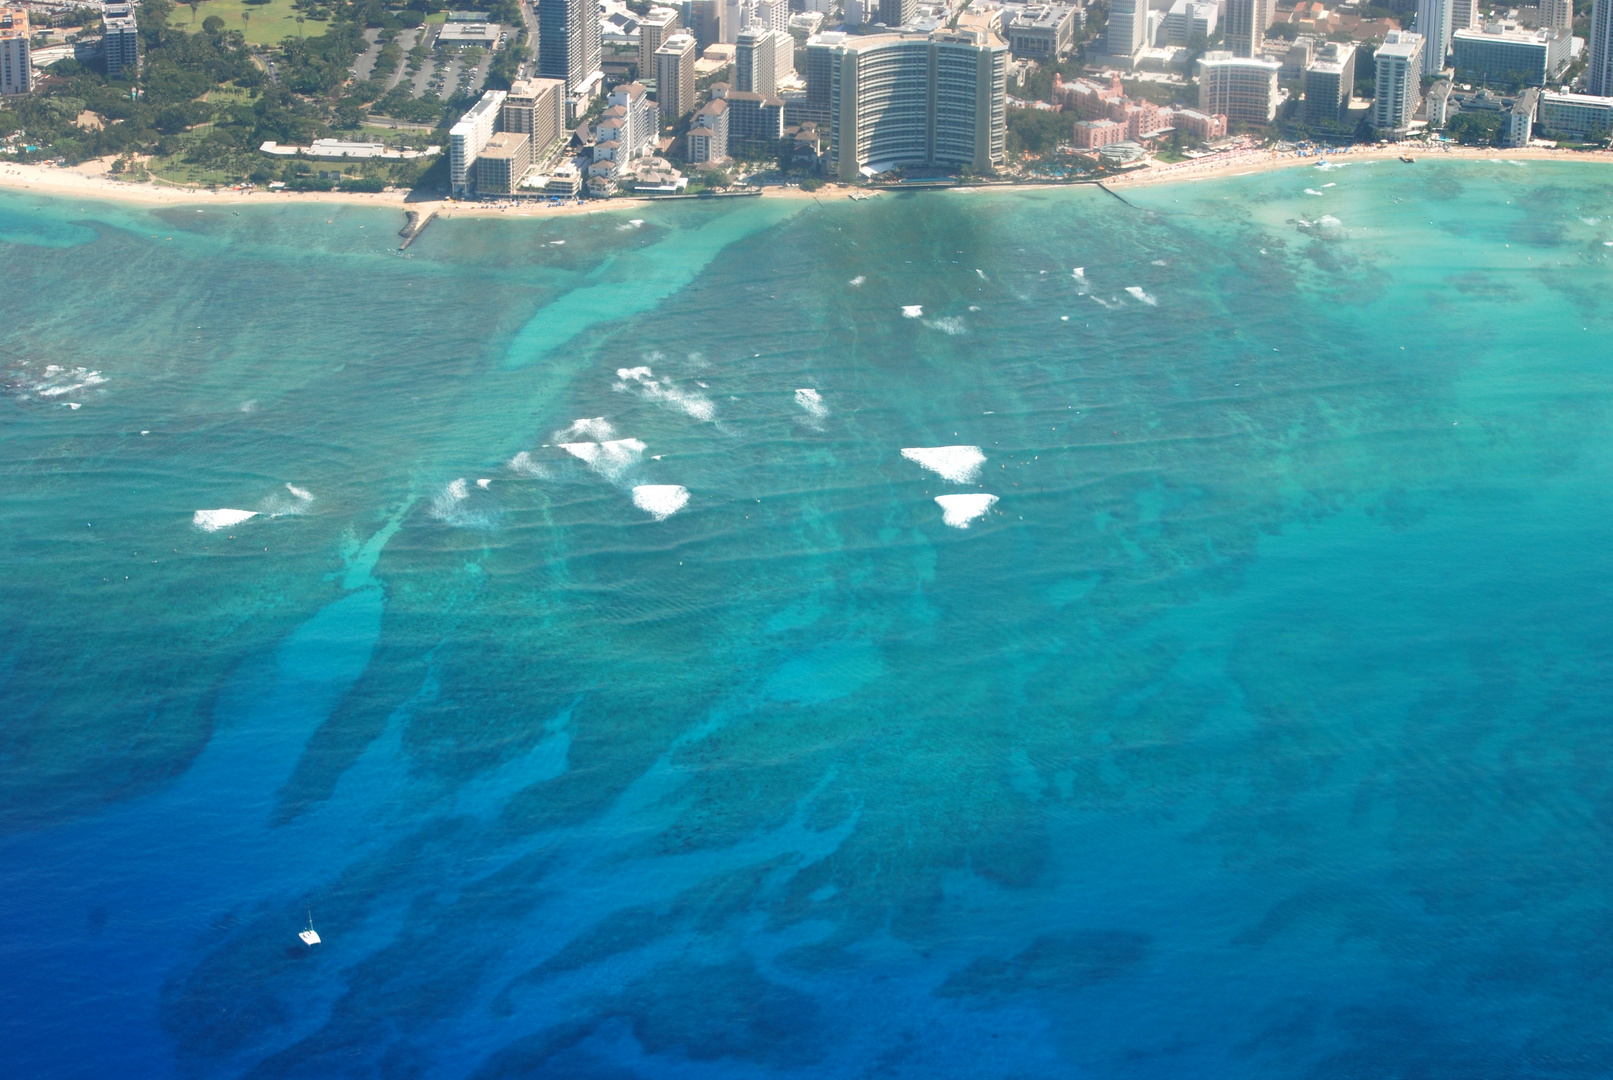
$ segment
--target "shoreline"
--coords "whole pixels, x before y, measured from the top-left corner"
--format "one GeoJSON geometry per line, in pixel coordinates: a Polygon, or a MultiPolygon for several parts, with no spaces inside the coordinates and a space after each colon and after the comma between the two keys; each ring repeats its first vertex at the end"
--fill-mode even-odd
{"type": "MultiPolygon", "coordinates": [[[[463,216],[564,217],[642,209],[661,200],[653,198],[623,198],[553,206],[543,203],[503,205],[438,198],[410,200],[408,191],[375,193],[255,191],[247,192],[168,186],[154,180],[136,183],[112,179],[105,171],[110,158],[72,167],[0,162],[0,190],[62,198],[87,198],[148,206],[339,205],[386,207],[445,217],[463,216]]],[[[1418,159],[1578,161],[1613,164],[1613,151],[1585,151],[1538,147],[1517,148],[1372,146],[1342,149],[1325,155],[1259,150],[1168,164],[1151,163],[1143,168],[1094,181],[1000,184],[943,188],[954,191],[1040,191],[1101,185],[1113,189],[1244,176],[1331,161],[1341,162],[1395,160],[1404,155],[1418,159]]],[[[843,198],[857,189],[831,183],[811,193],[796,187],[764,187],[762,198],[829,200],[843,198]]],[[[901,187],[870,189],[883,192],[901,192],[901,187]]]]}

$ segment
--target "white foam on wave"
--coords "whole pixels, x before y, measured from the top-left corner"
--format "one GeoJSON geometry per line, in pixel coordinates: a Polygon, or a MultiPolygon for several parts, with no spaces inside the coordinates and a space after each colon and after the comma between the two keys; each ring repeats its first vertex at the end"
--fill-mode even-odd
{"type": "Polygon", "coordinates": [[[604,441],[614,437],[616,429],[603,417],[575,419],[570,426],[555,433],[553,438],[556,443],[581,440],[604,441]]]}
{"type": "Polygon", "coordinates": [[[978,479],[981,466],[987,459],[980,447],[969,445],[934,447],[910,447],[901,449],[902,456],[953,483],[972,483],[978,479]]]}
{"type": "Polygon", "coordinates": [[[507,463],[511,471],[523,476],[538,478],[547,478],[551,475],[548,469],[533,459],[528,451],[520,451],[507,463]]]}
{"type": "Polygon", "coordinates": [[[983,517],[999,499],[996,495],[983,493],[967,493],[936,496],[935,501],[943,510],[943,523],[954,528],[967,529],[971,521],[983,517]]]}
{"type": "Polygon", "coordinates": [[[829,410],[818,391],[812,388],[800,388],[795,391],[795,401],[812,418],[820,420],[828,416],[829,410]]]}
{"type": "Polygon", "coordinates": [[[1322,189],[1330,188],[1336,186],[1336,182],[1330,182],[1322,185],[1322,189]]]}
{"type": "Polygon", "coordinates": [[[82,403],[70,402],[66,403],[71,410],[76,411],[82,407],[82,403]]]}
{"type": "Polygon", "coordinates": [[[1318,190],[1310,188],[1307,188],[1303,190],[1305,194],[1315,196],[1322,196],[1322,192],[1318,190]]]}
{"type": "Polygon", "coordinates": [[[1318,227],[1326,229],[1336,229],[1342,227],[1342,222],[1337,218],[1331,215],[1322,215],[1315,223],[1318,227]]]}
{"type": "Polygon", "coordinates": [[[491,479],[487,478],[481,478],[476,480],[476,485],[484,490],[490,489],[491,479]]]}
{"type": "Polygon", "coordinates": [[[646,447],[642,441],[630,438],[603,442],[561,443],[561,449],[584,462],[595,472],[611,482],[618,481],[639,462],[646,447]]]}
{"type": "Polygon", "coordinates": [[[210,510],[196,510],[193,515],[193,525],[205,531],[214,532],[246,521],[259,515],[257,511],[222,508],[210,510]]]}
{"type": "Polygon", "coordinates": [[[847,284],[852,287],[861,287],[865,282],[867,278],[863,275],[857,275],[857,276],[849,280],[847,284]]]}
{"type": "Polygon", "coordinates": [[[709,422],[715,420],[715,404],[703,395],[682,389],[669,379],[655,377],[651,368],[647,366],[617,369],[618,381],[614,388],[618,391],[634,392],[645,399],[666,405],[700,421],[709,422]]]}
{"type": "Polygon", "coordinates": [[[902,307],[902,314],[905,318],[914,319],[923,317],[923,309],[922,305],[907,305],[902,307]]]}
{"type": "Polygon", "coordinates": [[[1339,169],[1347,167],[1349,163],[1338,163],[1331,161],[1324,160],[1315,167],[1323,171],[1327,171],[1335,169],[1339,169]]]}
{"type": "Polygon", "coordinates": [[[635,506],[649,513],[658,521],[664,520],[683,509],[689,501],[689,491],[681,485],[640,485],[633,488],[632,496],[635,506]]]}
{"type": "Polygon", "coordinates": [[[493,514],[467,509],[464,505],[470,497],[470,490],[465,478],[458,478],[448,484],[433,498],[430,512],[432,516],[451,526],[487,529],[492,527],[494,520],[493,514]]]}
{"type": "Polygon", "coordinates": [[[1107,301],[1100,297],[1093,296],[1088,297],[1106,309],[1112,310],[1124,306],[1123,302],[1117,300],[1107,301]]]}
{"type": "Polygon", "coordinates": [[[989,282],[989,278],[985,275],[981,269],[975,268],[974,272],[977,274],[980,280],[989,282]]]}
{"type": "Polygon", "coordinates": [[[1144,290],[1139,286],[1127,286],[1125,291],[1134,298],[1150,306],[1158,307],[1158,302],[1156,298],[1144,290]]]}
{"type": "Polygon", "coordinates": [[[299,487],[288,482],[285,485],[286,489],[295,497],[305,502],[310,502],[314,501],[314,495],[306,489],[299,487]]]}
{"type": "Polygon", "coordinates": [[[629,231],[641,227],[643,223],[643,219],[630,219],[618,227],[618,231],[629,231]]]}
{"type": "Polygon", "coordinates": [[[59,365],[48,365],[43,372],[44,378],[32,387],[41,398],[53,398],[102,385],[108,381],[99,371],[91,371],[84,367],[77,367],[70,371],[59,365]]]}
{"type": "Polygon", "coordinates": [[[924,325],[931,328],[952,336],[959,336],[967,333],[967,327],[962,317],[950,316],[925,321],[924,325]]]}

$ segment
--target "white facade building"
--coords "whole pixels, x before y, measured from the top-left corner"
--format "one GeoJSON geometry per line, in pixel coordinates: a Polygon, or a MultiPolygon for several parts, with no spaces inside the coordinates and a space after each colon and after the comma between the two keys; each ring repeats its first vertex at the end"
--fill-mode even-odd
{"type": "Polygon", "coordinates": [[[1419,0],[1416,23],[1417,31],[1424,39],[1424,47],[1422,55],[1422,74],[1436,74],[1443,70],[1450,47],[1453,25],[1452,0],[1419,0]]]}
{"type": "Polygon", "coordinates": [[[461,197],[468,194],[475,161],[496,130],[506,95],[506,91],[487,91],[478,102],[450,129],[449,144],[451,185],[454,196],[461,197]]]}
{"type": "Polygon", "coordinates": [[[1217,5],[1209,0],[1177,0],[1166,14],[1164,26],[1166,44],[1173,46],[1187,46],[1195,35],[1202,35],[1207,39],[1214,34],[1217,26],[1218,10],[1217,5]]]}
{"type": "Polygon", "coordinates": [[[1134,58],[1147,42],[1148,0],[1112,0],[1106,28],[1105,50],[1111,57],[1134,58]]]}
{"type": "Polygon", "coordinates": [[[1375,55],[1375,90],[1372,118],[1373,127],[1380,132],[1401,133],[1407,130],[1419,106],[1424,40],[1420,34],[1404,31],[1390,31],[1375,55]]]}
{"type": "Polygon", "coordinates": [[[1265,125],[1274,119],[1279,102],[1278,76],[1283,64],[1279,61],[1263,57],[1238,57],[1227,51],[1211,51],[1199,59],[1199,111],[1212,115],[1219,113],[1234,121],[1265,125]]]}

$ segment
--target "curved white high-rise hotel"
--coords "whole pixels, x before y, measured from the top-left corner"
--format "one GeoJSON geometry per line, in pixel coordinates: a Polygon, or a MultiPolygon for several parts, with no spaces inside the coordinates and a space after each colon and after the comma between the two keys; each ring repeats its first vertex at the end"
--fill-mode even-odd
{"type": "Polygon", "coordinates": [[[813,43],[829,46],[830,167],[842,180],[855,180],[864,167],[885,168],[908,165],[968,167],[984,172],[1001,165],[1005,157],[1007,44],[991,33],[950,30],[927,35],[900,34],[859,37],[840,34],[820,35],[813,43]]]}

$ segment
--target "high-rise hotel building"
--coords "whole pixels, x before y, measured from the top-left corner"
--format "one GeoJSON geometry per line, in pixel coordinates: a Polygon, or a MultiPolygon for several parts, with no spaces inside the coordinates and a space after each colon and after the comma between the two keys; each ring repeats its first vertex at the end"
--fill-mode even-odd
{"type": "Polygon", "coordinates": [[[1613,96],[1613,0],[1594,0],[1591,18],[1588,43],[1589,60],[1586,74],[1588,94],[1595,96],[1613,96]]]}
{"type": "Polygon", "coordinates": [[[1002,164],[1005,158],[1007,45],[993,33],[969,30],[921,34],[849,35],[838,33],[817,35],[810,44],[826,51],[821,69],[809,63],[809,77],[829,78],[829,167],[841,180],[855,181],[863,169],[921,165],[989,171],[1002,164]]]}
{"type": "Polygon", "coordinates": [[[33,89],[28,14],[25,8],[0,8],[0,94],[28,94],[33,89]]]}
{"type": "Polygon", "coordinates": [[[539,23],[538,72],[541,77],[564,80],[568,94],[575,94],[587,84],[594,73],[601,70],[602,45],[598,0],[538,0],[537,9],[539,23]]]}

